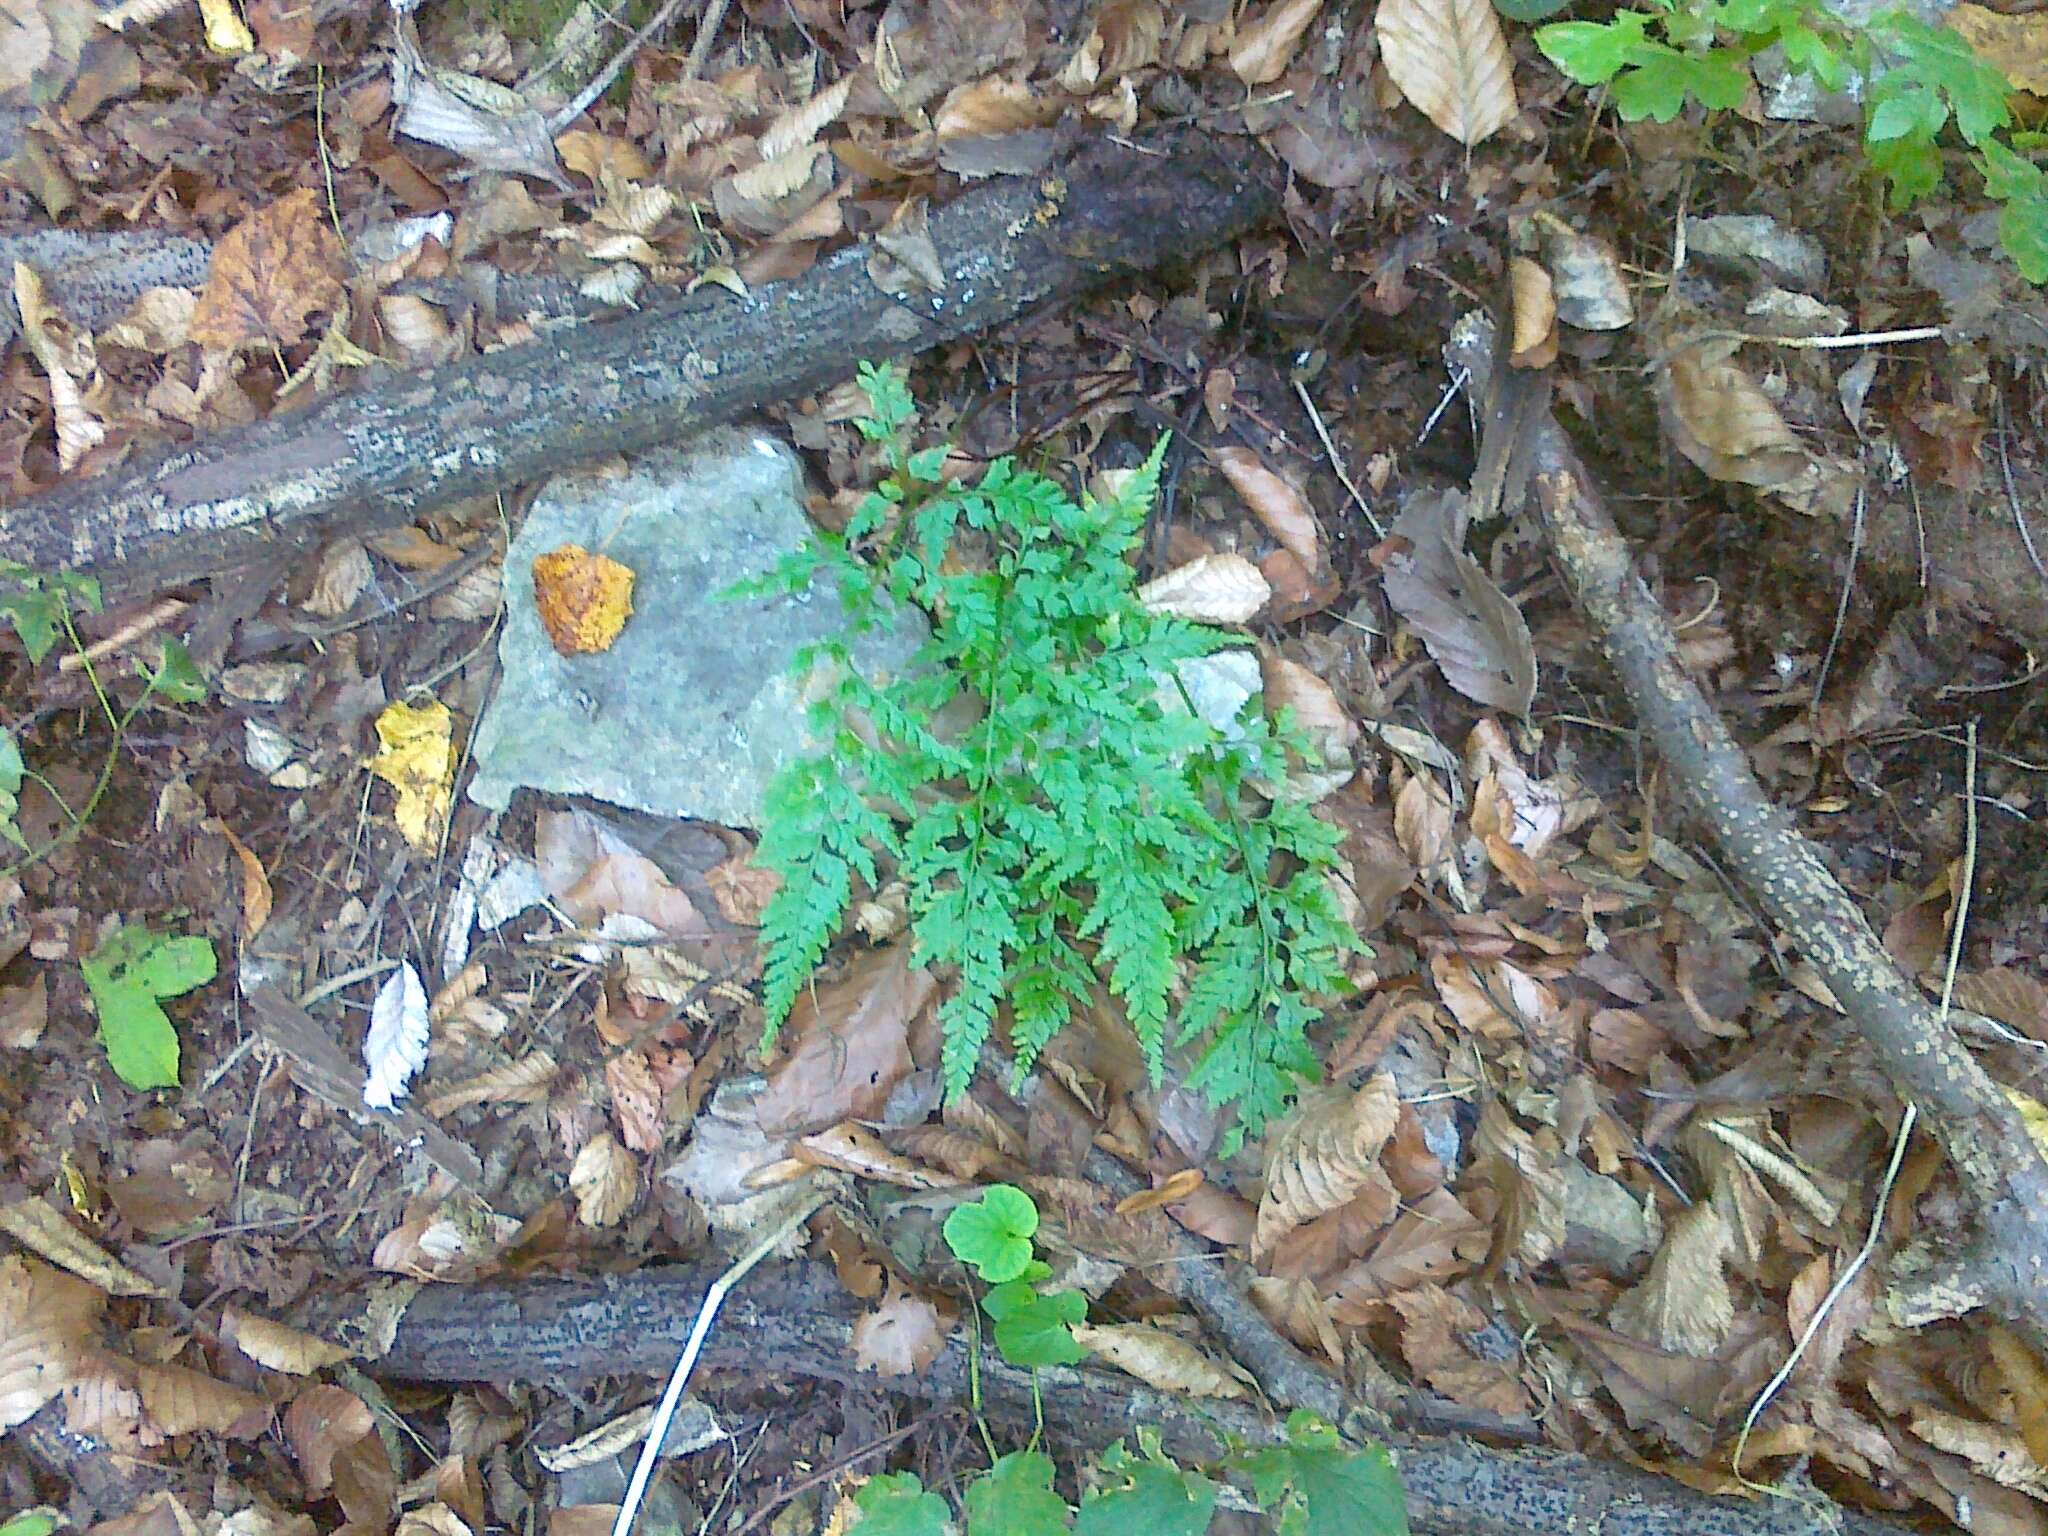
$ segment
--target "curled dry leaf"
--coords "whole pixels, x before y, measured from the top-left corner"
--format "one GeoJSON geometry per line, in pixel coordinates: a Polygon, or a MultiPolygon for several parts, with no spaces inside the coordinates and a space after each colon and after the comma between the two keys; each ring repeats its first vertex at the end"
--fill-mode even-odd
{"type": "Polygon", "coordinates": [[[1543,265],[1549,277],[1557,320],[1578,329],[1598,331],[1622,329],[1634,319],[1633,302],[1617,255],[1610,241],[1579,230],[1550,212],[1540,211],[1530,217],[1538,235],[1543,265]]]}
{"type": "Polygon", "coordinates": [[[1197,1168],[1186,1168],[1178,1171],[1157,1186],[1120,1199],[1114,1208],[1118,1215],[1130,1215],[1183,1201],[1203,1186],[1205,1179],[1203,1171],[1197,1168]]]}
{"type": "Polygon", "coordinates": [[[1299,1104],[1269,1136],[1265,1187],[1252,1246],[1255,1259],[1268,1255],[1281,1238],[1302,1224],[1346,1204],[1373,1179],[1381,1150],[1393,1130],[1399,1115],[1399,1096],[1391,1074],[1377,1073],[1355,1092],[1333,1085],[1306,1090],[1299,1104]]]}
{"type": "Polygon", "coordinates": [[[1382,62],[1403,96],[1444,132],[1468,147],[1483,141],[1511,121],[1518,110],[1507,43],[1491,0],[1381,0],[1375,21],[1382,62]]]}
{"type": "Polygon", "coordinates": [[[337,1386],[322,1384],[309,1387],[295,1397],[283,1416],[283,1428],[310,1493],[321,1494],[331,1485],[336,1457],[374,1430],[374,1420],[368,1405],[355,1394],[337,1386]]]}
{"type": "Polygon", "coordinates": [[[604,1074],[613,1109],[625,1146],[636,1152],[650,1154],[660,1151],[665,1137],[665,1095],[645,1050],[630,1050],[617,1055],[606,1063],[604,1074]]]}
{"type": "Polygon", "coordinates": [[[1241,446],[1230,446],[1214,451],[1211,457],[1240,496],[1276,540],[1294,556],[1311,576],[1323,567],[1317,521],[1303,492],[1271,468],[1254,452],[1241,446]]]}
{"type": "Polygon", "coordinates": [[[240,868],[242,901],[242,939],[245,944],[260,932],[267,921],[273,906],[273,894],[269,879],[260,859],[248,848],[225,822],[217,820],[214,824],[235,854],[240,868]]]}
{"type": "Polygon", "coordinates": [[[1246,1386],[1237,1376],[1190,1343],[1162,1330],[1142,1324],[1113,1324],[1094,1326],[1083,1324],[1073,1326],[1074,1340],[1129,1374],[1157,1389],[1198,1397],[1237,1399],[1247,1396],[1246,1386]]]}
{"type": "Polygon", "coordinates": [[[225,1310],[223,1333],[248,1357],[268,1369],[292,1375],[307,1376],[352,1357],[351,1351],[319,1337],[255,1315],[235,1306],[225,1310]]]}
{"type": "Polygon", "coordinates": [[[1247,622],[1265,606],[1272,592],[1266,579],[1251,561],[1233,552],[1203,556],[1145,583],[1138,592],[1140,602],[1150,612],[1215,624],[1239,624],[1247,622]]]}
{"type": "Polygon", "coordinates": [[[1660,1348],[1695,1357],[1711,1355],[1725,1341],[1735,1318],[1734,1302],[1722,1265],[1733,1235],[1713,1201],[1701,1200],[1674,1218],[1643,1280],[1615,1302],[1608,1321],[1616,1330],[1660,1348]]]}
{"type": "Polygon", "coordinates": [[[1480,1358],[1464,1341],[1485,1331],[1488,1319],[1477,1307],[1432,1283],[1389,1297],[1389,1305],[1400,1318],[1401,1347],[1411,1369],[1444,1396],[1467,1407],[1511,1419],[1525,1416],[1530,1408],[1528,1395],[1510,1362],[1480,1358]]]}
{"type": "Polygon", "coordinates": [[[798,1140],[791,1150],[796,1159],[814,1166],[832,1168],[860,1177],[920,1190],[948,1186],[955,1182],[889,1149],[872,1131],[850,1121],[798,1140]]]}
{"type": "Polygon", "coordinates": [[[581,811],[541,812],[535,822],[535,861],[545,888],[577,922],[594,928],[614,914],[635,917],[677,939],[710,938],[711,928],[683,891],[673,885],[654,862],[639,853],[599,820],[581,811]]]}
{"type": "Polygon", "coordinates": [[[88,404],[88,396],[98,396],[99,372],[91,337],[77,332],[48,306],[40,276],[26,262],[15,262],[15,300],[22,319],[22,337],[47,374],[53,419],[58,438],[60,468],[68,470],[106,438],[106,427],[88,404]]]}
{"type": "Polygon", "coordinates": [[[1513,366],[1524,368],[1543,368],[1555,361],[1558,351],[1557,304],[1551,276],[1540,264],[1525,257],[1515,257],[1510,266],[1513,321],[1510,361],[1513,366]]]}
{"type": "Polygon", "coordinates": [[[1301,1277],[1256,1276],[1248,1283],[1247,1293],[1258,1310],[1282,1334],[1304,1349],[1320,1351],[1341,1368],[1344,1361],[1343,1344],[1321,1296],[1312,1282],[1301,1277]]]}
{"type": "Polygon", "coordinates": [[[1680,452],[1711,478],[1767,489],[1789,483],[1807,467],[1810,457],[1763,389],[1718,345],[1693,344],[1677,347],[1658,379],[1658,398],[1666,428],[1680,452]]]}
{"type": "Polygon", "coordinates": [[[856,1321],[851,1335],[857,1369],[887,1376],[923,1375],[940,1352],[951,1329],[931,1302],[923,1297],[898,1290],[892,1280],[888,1298],[856,1321]]]}
{"type": "Polygon", "coordinates": [[[578,1217],[585,1225],[600,1228],[615,1225],[630,1209],[640,1193],[640,1174],[636,1160],[606,1131],[590,1139],[577,1154],[569,1176],[569,1188],[578,1200],[578,1217]]]}
{"type": "Polygon", "coordinates": [[[1384,1299],[1431,1280],[1446,1280],[1475,1265],[1487,1255],[1490,1232],[1455,1196],[1441,1187],[1413,1203],[1398,1216],[1367,1258],[1343,1271],[1328,1292],[1330,1316],[1339,1324],[1362,1325],[1376,1321],[1384,1314],[1384,1299]]]}
{"type": "Polygon", "coordinates": [[[941,140],[965,137],[1004,135],[1042,126],[1058,114],[1057,103],[1039,96],[1028,85],[1001,77],[992,77],[953,88],[934,117],[934,126],[941,140]]]}
{"type": "Polygon", "coordinates": [[[1320,0],[1272,0],[1254,16],[1239,25],[1229,53],[1231,67],[1242,83],[1248,86],[1261,86],[1277,80],[1286,70],[1302,38],[1320,10],[1320,0]]]}

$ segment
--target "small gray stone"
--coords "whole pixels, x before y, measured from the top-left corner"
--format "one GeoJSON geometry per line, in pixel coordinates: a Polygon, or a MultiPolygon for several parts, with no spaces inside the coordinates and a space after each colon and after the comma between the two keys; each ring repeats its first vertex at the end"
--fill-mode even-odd
{"type": "MultiPolygon", "coordinates": [[[[770,601],[726,602],[717,595],[742,578],[761,574],[810,535],[794,453],[761,433],[722,429],[636,458],[624,478],[560,478],[537,500],[507,555],[502,685],[477,732],[471,799],[502,810],[516,788],[585,795],[659,815],[758,827],[767,785],[780,767],[815,746],[809,735],[801,680],[790,675],[799,648],[846,632],[846,615],[830,590],[770,601]],[[610,556],[636,572],[632,615],[610,650],[564,657],[553,649],[538,619],[531,573],[535,557],[570,543],[610,556]]],[[[876,681],[903,668],[927,632],[920,615],[898,612],[895,623],[852,640],[855,664],[876,681]]]]}

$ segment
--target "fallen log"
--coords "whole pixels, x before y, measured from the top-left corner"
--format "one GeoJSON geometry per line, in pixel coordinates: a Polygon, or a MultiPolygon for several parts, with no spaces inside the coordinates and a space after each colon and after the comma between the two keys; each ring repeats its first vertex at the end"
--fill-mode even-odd
{"type": "Polygon", "coordinates": [[[929,229],[948,283],[943,291],[895,299],[867,275],[873,246],[857,242],[799,278],[738,299],[724,293],[546,338],[437,369],[401,375],[0,508],[0,551],[38,569],[90,572],[115,596],[178,583],[275,556],[281,545],[391,524],[460,498],[698,431],[847,378],[859,360],[907,355],[1000,324],[1050,299],[1075,295],[1110,277],[1198,253],[1258,224],[1278,203],[1250,142],[1185,133],[1138,145],[1093,141],[1054,174],[1005,180],[965,194],[932,216],[929,229]]]}
{"type": "MultiPolygon", "coordinates": [[[[553,1381],[603,1375],[666,1375],[690,1331],[700,1298],[723,1266],[707,1262],[597,1278],[423,1287],[397,1308],[370,1308],[383,1322],[338,1329],[336,1305],[312,1321],[364,1352],[370,1374],[410,1382],[553,1381]]],[[[1402,1475],[1415,1529],[1467,1536],[1808,1536],[1830,1517],[1847,1536],[1903,1536],[1904,1524],[1827,1507],[1824,1517],[1799,1499],[1718,1499],[1621,1464],[1560,1452],[1498,1449],[1469,1439],[1384,1435],[1402,1475]]],[[[728,1298],[709,1337],[700,1369],[732,1372],[754,1384],[789,1378],[826,1381],[945,1402],[967,1401],[970,1340],[958,1331],[925,1374],[885,1379],[856,1372],[849,1334],[864,1305],[845,1291],[828,1264],[799,1262],[755,1272],[728,1298]]],[[[1197,1401],[1154,1391],[1113,1370],[1046,1368],[1038,1375],[1049,1430],[1092,1451],[1142,1426],[1157,1427],[1167,1447],[1187,1459],[1213,1459],[1231,1438],[1266,1443],[1278,1432],[1273,1418],[1242,1403],[1197,1401]]],[[[1027,1426],[1032,1416],[1032,1377],[985,1353],[979,1364],[982,1399],[990,1415],[1027,1426]]]]}

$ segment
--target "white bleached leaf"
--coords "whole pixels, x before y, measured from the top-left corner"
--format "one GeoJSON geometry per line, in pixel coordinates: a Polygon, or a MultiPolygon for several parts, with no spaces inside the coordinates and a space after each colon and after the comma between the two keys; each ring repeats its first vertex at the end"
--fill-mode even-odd
{"type": "Polygon", "coordinates": [[[426,1062],[430,1031],[428,998],[418,973],[409,961],[390,976],[377,995],[363,1053],[367,1074],[363,1090],[364,1103],[372,1109],[391,1110],[406,1097],[410,1080],[426,1062]]]}
{"type": "Polygon", "coordinates": [[[1140,603],[1151,613],[1177,616],[1198,622],[1230,624],[1245,623],[1263,608],[1272,593],[1269,584],[1254,564],[1235,552],[1205,555],[1147,582],[1138,592],[1140,603]]]}

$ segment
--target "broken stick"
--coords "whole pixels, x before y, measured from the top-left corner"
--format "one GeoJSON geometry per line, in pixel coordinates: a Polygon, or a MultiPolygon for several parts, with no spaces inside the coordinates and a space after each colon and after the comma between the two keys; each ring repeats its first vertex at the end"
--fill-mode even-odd
{"type": "Polygon", "coordinates": [[[901,356],[998,325],[1049,299],[1077,294],[1114,275],[1186,257],[1231,238],[1264,218],[1278,202],[1249,143],[1186,133],[1136,145],[1094,141],[1054,175],[1008,179],[967,193],[930,218],[931,235],[947,280],[944,290],[896,299],[869,278],[870,244],[848,246],[800,278],[739,298],[721,292],[617,321],[581,327],[438,369],[396,377],[0,508],[0,550],[37,569],[92,573],[110,594],[131,595],[256,562],[298,542],[389,525],[461,498],[687,435],[849,377],[858,361],[901,356]]]}

